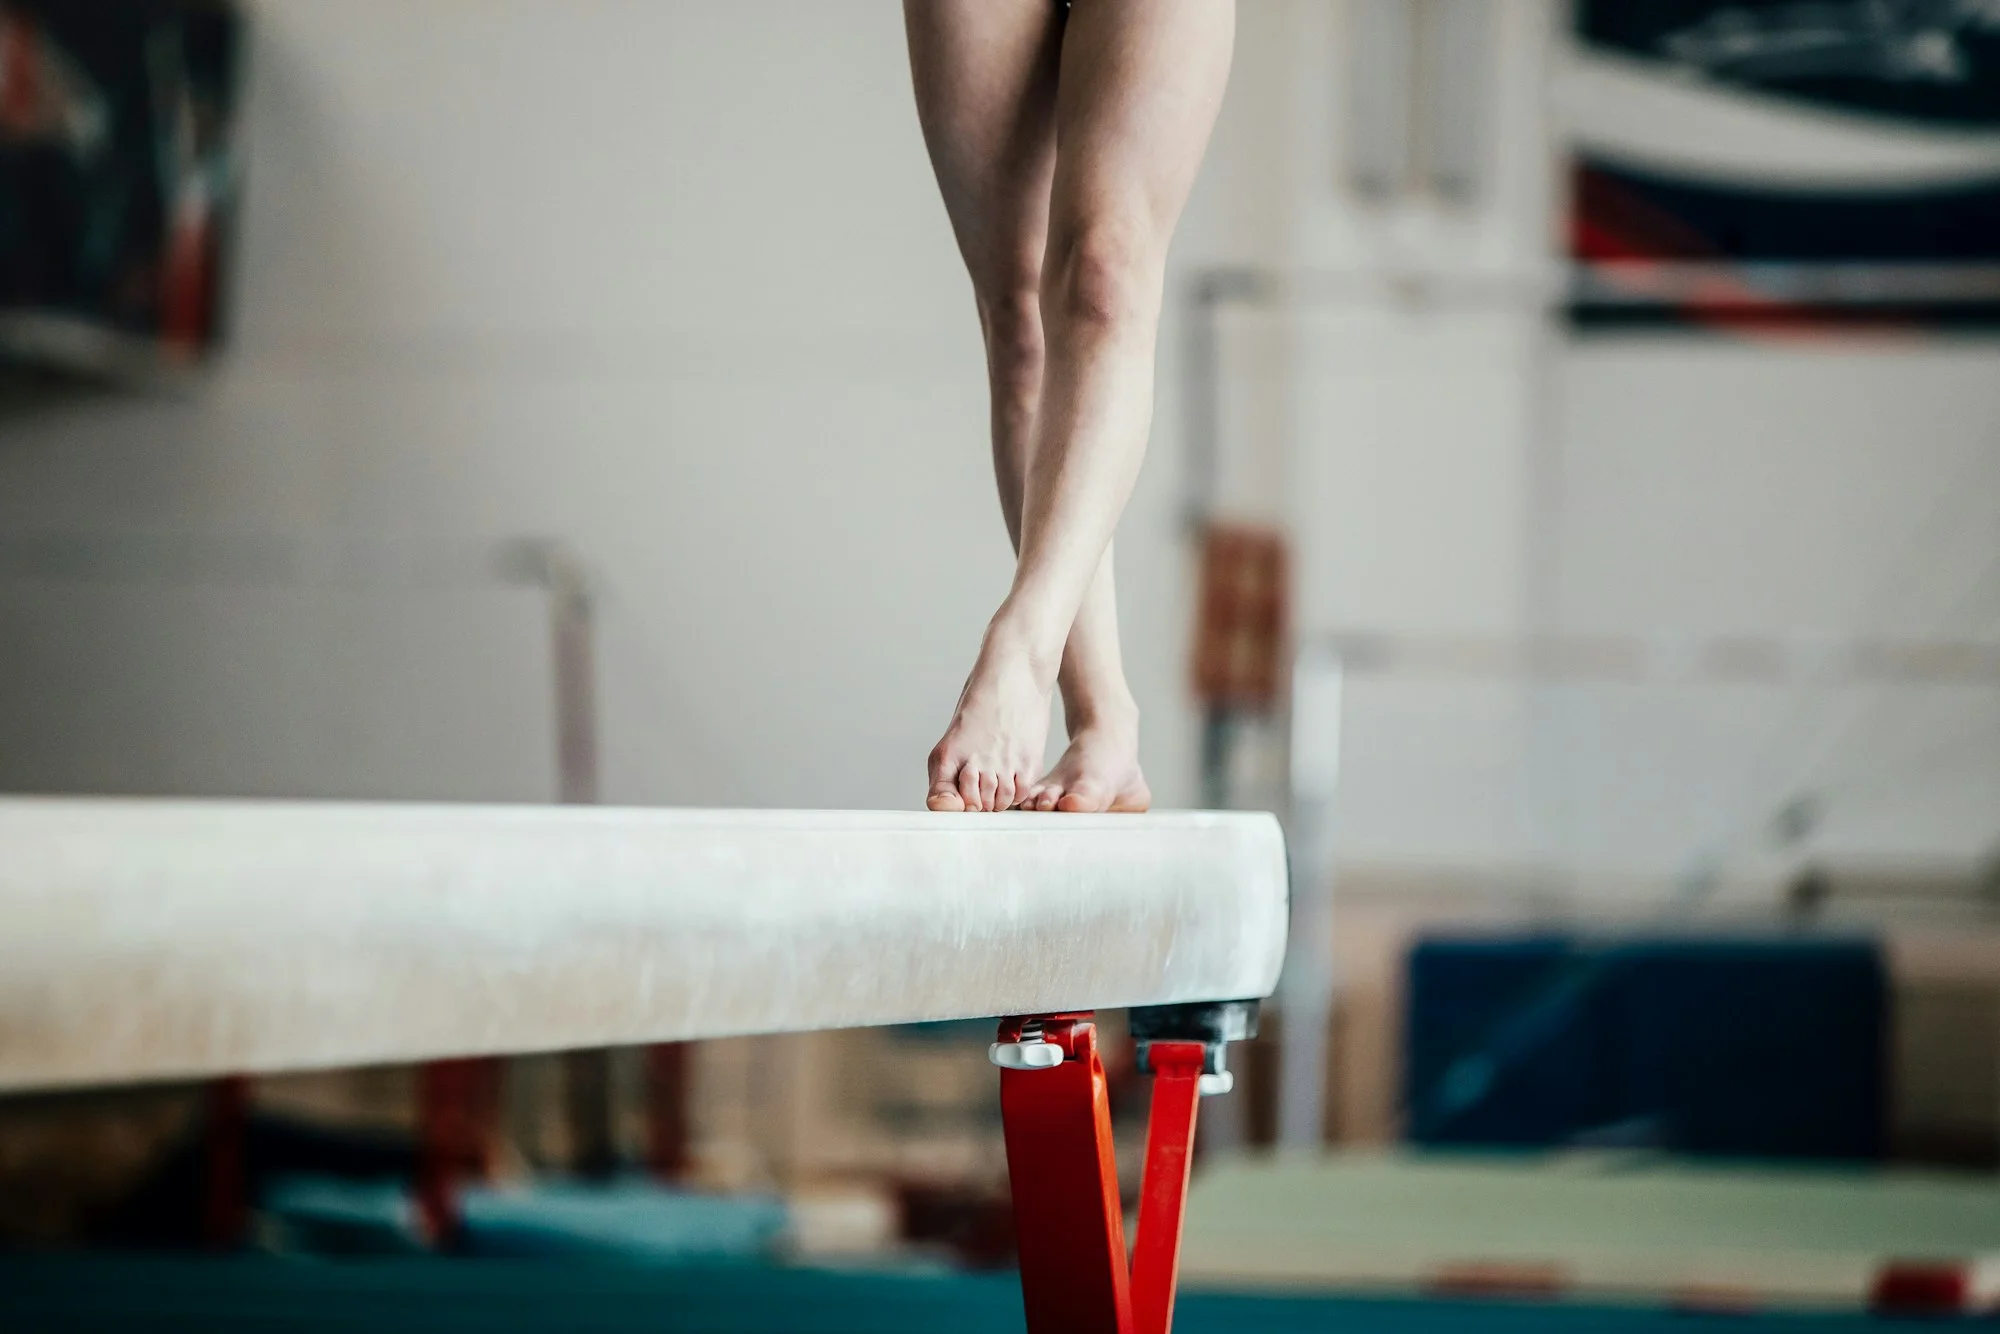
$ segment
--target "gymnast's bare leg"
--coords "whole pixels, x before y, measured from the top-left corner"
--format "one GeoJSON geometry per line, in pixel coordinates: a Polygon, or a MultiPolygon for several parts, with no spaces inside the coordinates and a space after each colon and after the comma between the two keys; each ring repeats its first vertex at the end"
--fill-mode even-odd
{"type": "Polygon", "coordinates": [[[1233,0],[1078,0],[1068,18],[1051,0],[906,0],[905,12],[920,118],[960,249],[971,274],[988,356],[994,457],[1002,507],[1018,556],[1012,588],[991,622],[949,728],[929,758],[932,810],[1144,810],[1151,799],[1137,761],[1138,716],[1118,652],[1110,541],[1142,460],[1151,416],[1154,353],[1167,246],[1200,162],[1226,84],[1233,34],[1233,0]],[[1040,773],[1052,692],[1060,682],[1071,745],[1052,770],[1040,773]]]}

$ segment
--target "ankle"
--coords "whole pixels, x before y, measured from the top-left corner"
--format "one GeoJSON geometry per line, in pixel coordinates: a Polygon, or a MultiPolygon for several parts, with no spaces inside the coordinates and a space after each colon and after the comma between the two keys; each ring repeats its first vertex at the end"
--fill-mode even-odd
{"type": "Polygon", "coordinates": [[[1037,634],[1029,618],[1004,603],[988,626],[982,647],[982,657],[993,655],[1015,659],[1025,664],[1038,688],[1045,692],[1052,691],[1056,684],[1060,665],[1060,638],[1051,646],[1045,642],[1046,636],[1037,634]]]}
{"type": "Polygon", "coordinates": [[[1128,688],[1120,681],[1112,688],[1097,690],[1065,690],[1063,696],[1065,728],[1071,738],[1085,731],[1109,732],[1119,735],[1136,736],[1139,723],[1139,709],[1128,688]]]}

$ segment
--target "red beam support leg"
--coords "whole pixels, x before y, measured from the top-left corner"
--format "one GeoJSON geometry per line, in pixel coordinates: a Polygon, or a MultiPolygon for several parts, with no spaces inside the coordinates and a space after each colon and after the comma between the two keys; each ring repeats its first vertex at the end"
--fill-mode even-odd
{"type": "Polygon", "coordinates": [[[1028,1334],[1170,1334],[1199,1097],[1205,1092],[1227,1092],[1232,1082],[1224,1062],[1226,1042],[1255,1036],[1256,1002],[1238,1001],[1147,1007],[1131,1012],[1140,1068],[1154,1077],[1135,1251],[1128,1266],[1105,1078],[1089,1014],[1003,1020],[989,1057],[1001,1068],[1001,1101],[1028,1334]]]}
{"type": "Polygon", "coordinates": [[[648,1165],[656,1179],[675,1184],[687,1176],[692,1161],[689,1098],[691,1044],[683,1042],[653,1044],[646,1049],[648,1165]]]}
{"type": "Polygon", "coordinates": [[[248,1235],[249,1201],[248,1133],[250,1096],[248,1079],[242,1076],[229,1076],[211,1082],[207,1089],[206,1174],[203,1227],[205,1244],[212,1250],[231,1250],[243,1245],[248,1235]]]}
{"type": "Polygon", "coordinates": [[[431,1243],[447,1250],[458,1242],[461,1223],[456,1188],[467,1180],[485,1180],[493,1171],[503,1067],[499,1059],[481,1057],[433,1061],[419,1067],[418,1106],[418,1159],[415,1189],[419,1219],[431,1243]]]}
{"type": "Polygon", "coordinates": [[[1105,1077],[1088,1015],[1040,1019],[1003,1021],[993,1057],[1001,1066],[1001,1102],[1027,1329],[1030,1334],[1134,1334],[1129,1275],[1105,1077]],[[1046,1064],[1044,1047],[1061,1053],[1060,1063],[1046,1064]]]}
{"type": "Polygon", "coordinates": [[[1148,1046],[1148,1060],[1154,1080],[1131,1278],[1136,1334],[1169,1334],[1176,1288],[1185,1206],[1192,1162],[1200,1082],[1206,1058],[1205,1044],[1197,1041],[1152,1041],[1148,1046]]]}

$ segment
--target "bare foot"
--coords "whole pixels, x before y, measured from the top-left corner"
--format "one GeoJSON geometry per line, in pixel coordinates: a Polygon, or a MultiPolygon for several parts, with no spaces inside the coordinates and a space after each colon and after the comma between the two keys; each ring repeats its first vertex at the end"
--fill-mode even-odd
{"type": "Polygon", "coordinates": [[[1074,812],[1143,812],[1149,809],[1151,793],[1138,764],[1136,710],[1125,719],[1088,721],[1073,731],[1069,747],[1047,775],[1027,789],[1020,803],[1024,810],[1074,812]]]}
{"type": "Polygon", "coordinates": [[[1050,718],[1053,671],[1038,671],[1022,640],[997,626],[989,630],[947,732],[929,756],[930,787],[926,805],[933,811],[1006,811],[1027,793],[1040,769],[1050,718]]]}

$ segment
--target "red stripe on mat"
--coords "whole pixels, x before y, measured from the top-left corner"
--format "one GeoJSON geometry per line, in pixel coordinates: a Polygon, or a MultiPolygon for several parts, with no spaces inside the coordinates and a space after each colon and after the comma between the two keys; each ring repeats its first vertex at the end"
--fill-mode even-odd
{"type": "Polygon", "coordinates": [[[1561,1296],[1573,1286],[1569,1272],[1559,1265],[1502,1261],[1488,1262],[1475,1261],[1446,1265],[1433,1272],[1422,1284],[1425,1291],[1435,1296],[1464,1298],[1508,1297],[1546,1300],[1561,1296]]]}

